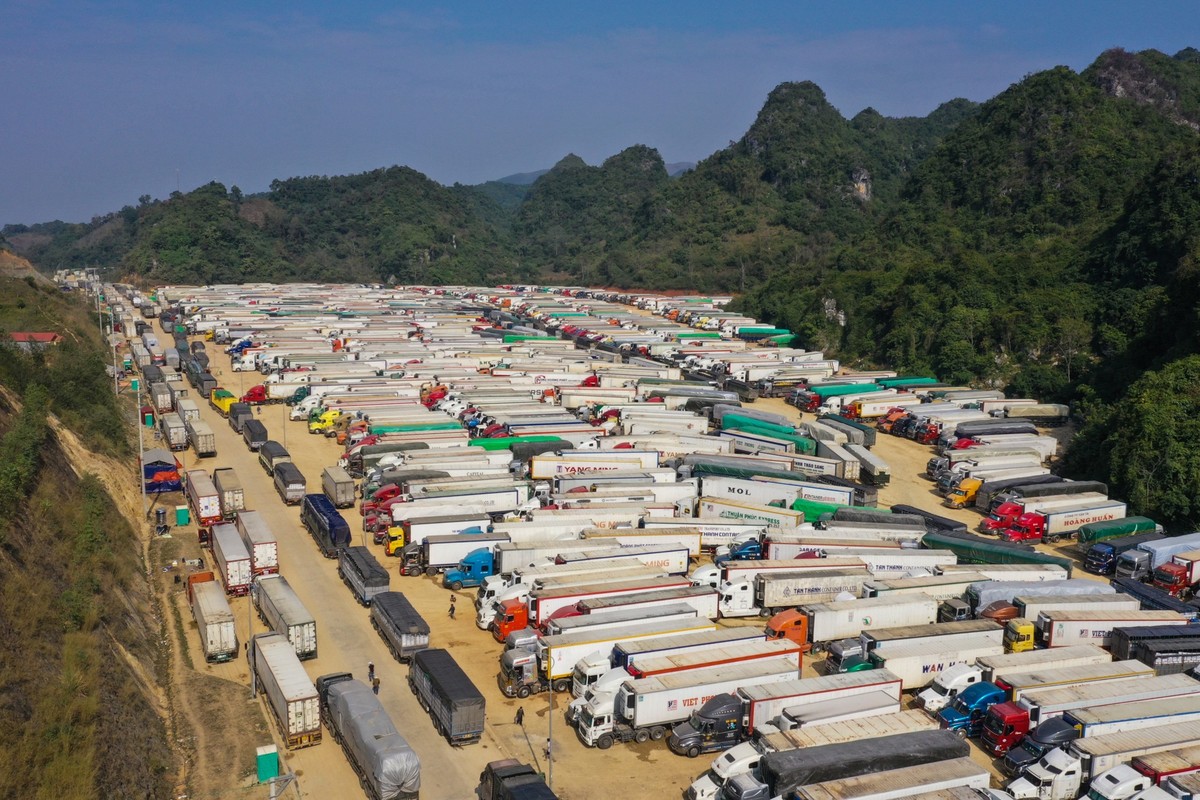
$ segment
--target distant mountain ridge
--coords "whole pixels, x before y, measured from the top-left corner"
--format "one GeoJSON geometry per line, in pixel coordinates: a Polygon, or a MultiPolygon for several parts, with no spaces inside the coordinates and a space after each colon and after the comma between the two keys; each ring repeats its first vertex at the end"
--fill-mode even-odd
{"type": "MultiPolygon", "coordinates": [[[[493,181],[495,183],[511,184],[521,186],[527,186],[531,185],[544,175],[548,173],[551,169],[543,169],[531,172],[516,173],[493,181]]],[[[695,168],[696,162],[674,162],[664,165],[669,177],[676,177],[695,168]]]]}

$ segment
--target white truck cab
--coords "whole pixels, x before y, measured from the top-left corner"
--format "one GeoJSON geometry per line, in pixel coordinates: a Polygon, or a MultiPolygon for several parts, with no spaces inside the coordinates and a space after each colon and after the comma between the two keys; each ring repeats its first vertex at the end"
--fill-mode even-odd
{"type": "Polygon", "coordinates": [[[917,695],[918,704],[927,712],[936,716],[938,712],[952,703],[959,693],[966,688],[982,680],[982,670],[978,667],[966,664],[957,664],[941,672],[931,685],[917,695]]]}
{"type": "Polygon", "coordinates": [[[720,795],[721,789],[727,780],[735,776],[747,773],[756,773],[763,756],[763,752],[750,742],[743,742],[725,751],[715,758],[709,770],[692,783],[685,793],[685,800],[715,800],[720,795]]]}

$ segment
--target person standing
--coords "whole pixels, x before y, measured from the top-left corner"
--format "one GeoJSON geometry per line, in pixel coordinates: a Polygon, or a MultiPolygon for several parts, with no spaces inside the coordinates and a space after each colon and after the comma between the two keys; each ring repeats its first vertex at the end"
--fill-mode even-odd
{"type": "Polygon", "coordinates": [[[373,683],[375,679],[375,666],[373,662],[368,662],[368,683],[373,683]]]}
{"type": "Polygon", "coordinates": [[[457,599],[452,595],[449,608],[448,614],[450,619],[455,619],[456,608],[455,604],[457,599]]]}
{"type": "Polygon", "coordinates": [[[373,693],[377,696],[379,695],[380,687],[380,680],[378,676],[377,676],[372,679],[372,685],[373,693]]]}
{"type": "Polygon", "coordinates": [[[524,715],[524,710],[523,706],[518,708],[515,716],[514,723],[515,724],[523,727],[524,715]]]}

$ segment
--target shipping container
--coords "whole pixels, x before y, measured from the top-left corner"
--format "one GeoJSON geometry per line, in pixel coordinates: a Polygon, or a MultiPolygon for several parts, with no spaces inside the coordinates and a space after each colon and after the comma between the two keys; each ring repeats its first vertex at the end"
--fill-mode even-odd
{"type": "Polygon", "coordinates": [[[402,662],[408,662],[414,653],[429,647],[430,627],[401,592],[387,591],[376,594],[372,600],[370,616],[372,625],[379,633],[396,659],[402,662]]]}
{"type": "Polygon", "coordinates": [[[278,726],[287,750],[319,744],[322,739],[320,705],[316,689],[296,655],[293,645],[284,637],[274,632],[252,636],[248,650],[252,676],[252,688],[265,694],[268,706],[278,726]]]}
{"type": "Polygon", "coordinates": [[[292,645],[299,659],[303,660],[317,657],[317,631],[315,618],[308,611],[282,575],[266,575],[255,579],[252,594],[260,619],[275,632],[285,636],[292,645]]]}
{"type": "Polygon", "coordinates": [[[409,667],[408,681],[410,688],[430,715],[436,730],[453,745],[472,744],[481,739],[485,721],[485,699],[447,650],[441,649],[425,649],[414,654],[409,667]]]}

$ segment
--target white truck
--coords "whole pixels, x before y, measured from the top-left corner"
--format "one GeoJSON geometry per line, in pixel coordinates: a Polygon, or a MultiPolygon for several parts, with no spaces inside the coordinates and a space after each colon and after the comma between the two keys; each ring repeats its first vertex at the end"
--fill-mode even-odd
{"type": "Polygon", "coordinates": [[[967,796],[989,798],[990,772],[967,757],[916,765],[800,787],[792,796],[797,800],[893,800],[897,798],[939,798],[954,797],[958,790],[968,790],[967,796]]]}
{"type": "Polygon", "coordinates": [[[867,597],[895,597],[907,594],[922,594],[939,601],[960,597],[970,583],[988,580],[985,576],[976,572],[901,578],[883,578],[870,580],[865,585],[863,594],[867,597]]]}
{"type": "Polygon", "coordinates": [[[206,660],[211,663],[231,660],[237,654],[238,644],[233,615],[224,592],[218,582],[211,579],[211,573],[207,573],[208,579],[198,582],[188,581],[188,591],[192,610],[199,632],[201,648],[206,660]]]}
{"type": "Polygon", "coordinates": [[[901,677],[905,691],[920,690],[929,685],[942,671],[961,664],[971,664],[979,657],[999,655],[1004,652],[1003,643],[986,643],[970,647],[954,645],[952,649],[940,649],[927,644],[912,644],[875,649],[868,657],[876,669],[883,668],[901,677]]]}
{"type": "Polygon", "coordinates": [[[803,512],[756,504],[704,496],[698,500],[698,516],[702,519],[713,519],[755,523],[785,529],[795,529],[805,522],[803,512]]]}
{"type": "MultiPolygon", "coordinates": [[[[687,519],[688,526],[699,530],[701,537],[701,547],[707,551],[712,551],[723,545],[728,545],[741,536],[749,534],[754,535],[764,533],[772,529],[767,524],[758,522],[737,522],[729,520],[707,519],[687,519]]],[[[669,527],[679,527],[681,520],[677,518],[662,518],[651,516],[644,520],[643,525],[646,529],[669,527]]]]}
{"type": "Polygon", "coordinates": [[[865,630],[906,625],[932,624],[936,621],[938,604],[933,598],[921,595],[904,595],[828,602],[802,605],[799,610],[807,617],[808,637],[814,652],[822,652],[826,642],[859,636],[865,630]]]}
{"type": "Polygon", "coordinates": [[[861,570],[864,574],[864,581],[868,580],[866,563],[862,559],[855,557],[843,558],[839,556],[829,558],[738,560],[725,561],[720,563],[700,566],[690,575],[694,585],[709,585],[719,589],[724,589],[741,583],[752,584],[756,576],[763,573],[784,574],[797,574],[816,569],[846,569],[861,570]]]}
{"type": "Polygon", "coordinates": [[[853,504],[854,489],[832,485],[803,482],[798,475],[797,480],[765,479],[761,478],[751,479],[722,476],[707,476],[703,477],[703,490],[706,497],[723,499],[766,506],[780,503],[786,508],[798,499],[846,505],[853,504]]]}
{"type": "Polygon", "coordinates": [[[682,527],[663,529],[625,528],[621,527],[609,528],[587,528],[582,531],[581,538],[592,543],[598,548],[614,546],[626,547],[667,546],[687,549],[689,557],[698,557],[701,553],[701,533],[694,528],[682,527]]]}
{"type": "Polygon", "coordinates": [[[610,613],[617,610],[640,610],[645,611],[660,606],[676,604],[683,604],[692,608],[697,616],[708,619],[716,619],[718,615],[718,593],[709,587],[686,586],[684,587],[581,601],[575,608],[581,615],[588,616],[610,613]]]}
{"type": "Polygon", "coordinates": [[[831,601],[844,596],[859,597],[868,573],[852,568],[848,569],[814,569],[796,573],[759,573],[752,582],[741,581],[722,587],[719,610],[721,617],[740,617],[757,615],[766,618],[782,610],[806,603],[831,601]]]}
{"type": "Polygon", "coordinates": [[[618,628],[635,627],[663,620],[679,621],[700,618],[693,606],[677,602],[648,608],[620,609],[592,614],[581,614],[557,617],[548,620],[543,629],[546,636],[582,632],[602,631],[618,628]]]}
{"type": "Polygon", "coordinates": [[[859,549],[852,548],[838,551],[838,557],[856,557],[862,559],[874,578],[902,577],[914,574],[929,574],[936,568],[957,563],[957,556],[953,551],[925,549],[893,549],[867,548],[859,549]]]}
{"type": "Polygon", "coordinates": [[[262,515],[253,511],[243,511],[237,515],[236,528],[251,557],[252,572],[256,576],[278,573],[279,569],[278,554],[278,545],[274,534],[262,515]]]}
{"type": "MultiPolygon", "coordinates": [[[[690,563],[688,546],[670,542],[663,544],[639,544],[628,546],[609,547],[561,552],[554,558],[556,564],[592,564],[598,569],[603,569],[607,563],[615,559],[635,558],[650,566],[660,569],[666,574],[681,575],[686,573],[690,563]]],[[[583,541],[592,542],[591,538],[583,541]]]]}
{"type": "Polygon", "coordinates": [[[296,655],[293,646],[285,637],[274,632],[252,636],[248,649],[252,688],[254,692],[262,691],[266,696],[268,706],[279,727],[286,747],[292,749],[319,744],[322,738],[319,699],[316,689],[296,655]]]}
{"type": "Polygon", "coordinates": [[[228,595],[243,596],[249,592],[252,578],[252,563],[250,554],[243,542],[236,527],[231,524],[213,525],[211,537],[214,559],[228,595]]]}
{"type": "Polygon", "coordinates": [[[1002,680],[1011,673],[1022,673],[1032,670],[1077,667],[1111,663],[1111,655],[1096,645],[1080,645],[1052,650],[1037,650],[978,657],[974,664],[959,664],[946,669],[937,675],[931,684],[916,696],[917,705],[933,715],[950,704],[959,693],[968,686],[981,681],[996,682],[1002,680]]]}
{"type": "Polygon", "coordinates": [[[315,619],[292,589],[284,577],[280,575],[266,575],[255,579],[252,596],[260,618],[271,630],[284,636],[291,642],[299,659],[304,660],[317,657],[317,632],[315,619]]]}
{"type": "Polygon", "coordinates": [[[1036,625],[1043,635],[1043,645],[1050,648],[1089,643],[1104,646],[1110,645],[1112,629],[1166,625],[1188,625],[1191,621],[1188,616],[1176,611],[1095,611],[1052,610],[1040,613],[1036,625]]]}
{"type": "Polygon", "coordinates": [[[488,577],[485,581],[511,574],[515,569],[540,564],[553,563],[558,555],[594,549],[594,543],[570,539],[537,538],[530,541],[511,541],[510,531],[510,541],[493,547],[495,574],[488,577]]]}
{"type": "Polygon", "coordinates": [[[1193,722],[1077,739],[1064,748],[1056,748],[1048,752],[1022,776],[1009,784],[1007,790],[1015,800],[1073,800],[1092,780],[1113,767],[1128,762],[1137,756],[1198,745],[1200,741],[1200,723],[1193,722]]]}
{"type": "Polygon", "coordinates": [[[1051,718],[1060,716],[1067,711],[1088,707],[1150,700],[1160,698],[1191,695],[1200,689],[1200,683],[1186,674],[1181,673],[1154,677],[1139,677],[1120,680],[1095,682],[1076,687],[1058,687],[1027,691],[1016,705],[1028,715],[1030,729],[1051,718]]]}
{"type": "Polygon", "coordinates": [[[213,471],[212,480],[219,496],[222,516],[226,520],[231,520],[241,512],[246,511],[245,495],[244,490],[236,473],[232,468],[218,468],[213,471]]]}
{"type": "Polygon", "coordinates": [[[747,688],[795,680],[800,672],[795,666],[751,664],[642,679],[629,679],[618,690],[615,703],[605,708],[586,707],[580,714],[576,733],[586,746],[607,749],[617,742],[660,740],[666,736],[670,726],[685,720],[709,698],[719,694],[747,688]],[[615,709],[620,709],[619,719],[615,709]]]}

